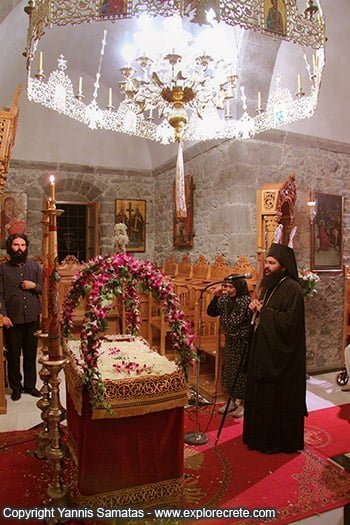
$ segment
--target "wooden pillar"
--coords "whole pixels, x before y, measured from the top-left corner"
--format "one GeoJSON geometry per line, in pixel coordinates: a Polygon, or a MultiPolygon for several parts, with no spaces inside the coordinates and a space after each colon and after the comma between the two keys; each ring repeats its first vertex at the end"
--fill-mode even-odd
{"type": "MultiPolygon", "coordinates": [[[[3,192],[5,187],[12,147],[13,147],[15,140],[18,116],[19,111],[18,104],[21,89],[19,85],[16,91],[10,108],[0,108],[0,197],[3,192]]],[[[0,351],[1,355],[0,366],[0,414],[6,414],[7,408],[5,394],[5,359],[3,351],[3,324],[2,317],[0,314],[0,351]]]]}
{"type": "Polygon", "coordinates": [[[11,153],[15,140],[17,125],[19,111],[18,104],[21,89],[19,86],[15,93],[12,104],[10,108],[0,108],[0,196],[3,192],[5,187],[11,153]]]}
{"type": "Polygon", "coordinates": [[[294,175],[291,175],[285,182],[277,183],[266,183],[257,192],[257,249],[258,259],[257,263],[258,271],[258,279],[261,280],[265,256],[273,240],[275,231],[279,224],[284,224],[282,244],[287,244],[294,220],[294,208],[296,200],[296,188],[294,175]]]}

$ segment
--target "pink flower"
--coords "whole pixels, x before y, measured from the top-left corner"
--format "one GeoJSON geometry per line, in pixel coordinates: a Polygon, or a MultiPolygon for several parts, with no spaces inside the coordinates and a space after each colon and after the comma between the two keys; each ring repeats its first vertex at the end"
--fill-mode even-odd
{"type": "MultiPolygon", "coordinates": [[[[125,305],[125,312],[127,329],[130,334],[137,335],[141,324],[140,304],[137,285],[141,282],[144,290],[148,291],[158,298],[169,322],[172,332],[174,348],[178,351],[180,363],[186,373],[187,365],[192,365],[197,358],[194,349],[194,335],[191,331],[191,325],[186,321],[172,284],[162,273],[158,268],[148,261],[138,260],[127,254],[117,254],[112,256],[98,256],[88,262],[80,272],[74,276],[70,290],[66,297],[63,307],[62,331],[63,337],[68,337],[73,327],[73,313],[82,297],[87,297],[86,319],[81,334],[81,353],[85,363],[86,382],[90,390],[94,390],[96,403],[103,402],[104,386],[97,365],[98,351],[101,344],[100,337],[105,328],[106,318],[111,307],[113,294],[118,290],[123,290],[122,298],[125,305]]],[[[128,370],[136,370],[139,374],[137,363],[121,363],[128,370]]],[[[121,364],[115,364],[115,370],[120,369],[121,364]]]]}

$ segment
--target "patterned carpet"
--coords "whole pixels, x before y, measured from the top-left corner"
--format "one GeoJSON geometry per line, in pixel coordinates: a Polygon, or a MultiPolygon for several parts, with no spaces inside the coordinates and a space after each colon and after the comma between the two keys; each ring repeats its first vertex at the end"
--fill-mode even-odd
{"type": "MultiPolygon", "coordinates": [[[[350,473],[329,461],[327,457],[347,453],[350,449],[350,404],[311,413],[307,419],[305,431],[306,447],[302,453],[267,455],[247,450],[241,441],[242,421],[227,417],[216,449],[214,445],[221,418],[217,413],[212,414],[211,407],[200,408],[197,428],[192,408],[186,412],[185,431],[202,430],[209,438],[208,444],[200,446],[185,445],[185,508],[245,508],[250,510],[260,508],[272,508],[277,510],[277,519],[268,520],[254,519],[224,519],[184,520],[183,524],[202,523],[206,525],[259,525],[263,523],[290,523],[303,518],[342,506],[350,501],[350,473]]],[[[2,481],[0,488],[0,502],[1,510],[6,507],[29,508],[42,507],[46,497],[46,489],[52,477],[51,467],[44,461],[35,459],[30,453],[35,449],[37,428],[31,431],[0,433],[0,473],[2,481]]],[[[65,479],[73,494],[75,489],[75,465],[69,458],[65,463],[65,479]]],[[[125,520],[121,523],[157,523],[161,525],[183,523],[178,520],[125,520]]],[[[44,522],[37,520],[25,520],[26,525],[31,525],[44,522]]],[[[72,525],[83,522],[70,520],[65,522],[72,525]]],[[[19,523],[14,520],[6,520],[6,524],[19,523]]]]}

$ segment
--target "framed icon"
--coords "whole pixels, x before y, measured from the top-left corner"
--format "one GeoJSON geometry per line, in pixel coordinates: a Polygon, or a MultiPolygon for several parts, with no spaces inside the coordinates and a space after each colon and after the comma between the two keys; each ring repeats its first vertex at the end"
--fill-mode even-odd
{"type": "Polygon", "coordinates": [[[3,193],[0,198],[1,219],[0,246],[3,250],[6,246],[6,241],[8,236],[16,233],[21,234],[25,234],[27,231],[26,217],[27,213],[27,195],[24,193],[3,193]]]}
{"type": "Polygon", "coordinates": [[[126,224],[128,232],[129,242],[126,248],[126,252],[145,252],[146,246],[146,200],[134,199],[116,199],[115,204],[115,224],[122,223],[126,224]]]}
{"type": "Polygon", "coordinates": [[[314,193],[315,209],[314,217],[311,224],[311,269],[316,272],[342,271],[343,267],[343,197],[329,194],[314,193]]]}
{"type": "Polygon", "coordinates": [[[287,19],[286,14],[286,6],[284,0],[264,0],[264,26],[266,30],[281,35],[286,35],[286,23],[287,19]]]}

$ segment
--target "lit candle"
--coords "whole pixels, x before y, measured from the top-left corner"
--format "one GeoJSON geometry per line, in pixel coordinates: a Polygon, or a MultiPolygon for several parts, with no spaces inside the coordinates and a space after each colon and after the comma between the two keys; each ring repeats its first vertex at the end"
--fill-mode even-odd
{"type": "Polygon", "coordinates": [[[52,202],[55,202],[55,178],[52,174],[50,177],[50,198],[52,202]]]}
{"type": "Polygon", "coordinates": [[[299,73],[297,77],[298,79],[298,92],[301,92],[302,90],[302,88],[301,77],[299,73]]]}
{"type": "Polygon", "coordinates": [[[112,107],[112,88],[109,88],[109,93],[108,106],[111,107],[112,107]]]}
{"type": "Polygon", "coordinates": [[[261,104],[261,93],[259,90],[258,95],[258,109],[261,109],[262,105],[261,104]]]}
{"type": "Polygon", "coordinates": [[[83,80],[82,77],[79,77],[79,82],[78,93],[81,94],[82,92],[82,84],[83,80]]]}
{"type": "Polygon", "coordinates": [[[39,53],[39,72],[42,72],[43,70],[43,53],[41,50],[39,53]]]}

